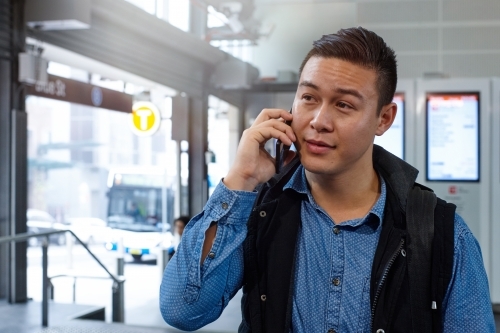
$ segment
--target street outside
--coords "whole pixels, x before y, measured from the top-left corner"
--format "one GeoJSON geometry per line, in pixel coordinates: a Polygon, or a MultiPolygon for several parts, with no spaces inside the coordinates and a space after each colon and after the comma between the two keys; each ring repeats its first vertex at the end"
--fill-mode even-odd
{"type": "MultiPolygon", "coordinates": [[[[126,255],[124,273],[126,279],[125,286],[125,323],[133,325],[160,327],[169,327],[163,320],[159,311],[159,303],[158,296],[162,273],[160,267],[156,265],[156,258],[152,255],[146,256],[139,262],[133,261],[131,256],[126,255]]],[[[81,245],[69,245],[63,246],[49,245],[49,262],[48,269],[49,277],[66,274],[80,276],[107,277],[106,273],[81,245]]],[[[112,280],[106,279],[96,279],[80,278],[76,280],[75,297],[77,304],[93,305],[106,307],[106,320],[111,321],[112,280]]],[[[42,252],[41,247],[28,247],[28,296],[37,302],[42,300],[42,252]]],[[[240,307],[241,291],[231,301],[219,319],[213,323],[208,325],[200,331],[213,332],[236,332],[241,319],[240,307]]],[[[73,303],[73,278],[67,277],[62,277],[51,280],[54,286],[54,302],[61,303],[73,303]]],[[[91,251],[112,273],[116,273],[117,254],[105,249],[104,245],[90,245],[91,251]]]]}

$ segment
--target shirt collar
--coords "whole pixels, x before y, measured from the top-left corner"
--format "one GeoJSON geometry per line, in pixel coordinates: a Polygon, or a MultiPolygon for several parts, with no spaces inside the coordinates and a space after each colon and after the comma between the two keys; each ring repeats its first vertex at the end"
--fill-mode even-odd
{"type": "MultiPolygon", "coordinates": [[[[378,199],[369,212],[364,218],[346,221],[341,225],[349,225],[353,227],[366,223],[373,220],[379,228],[382,224],[387,192],[385,180],[379,173],[379,177],[381,185],[381,192],[378,199]]],[[[298,193],[307,195],[309,202],[318,209],[322,209],[316,203],[309,190],[304,168],[301,164],[297,169],[282,190],[289,189],[293,190],[298,193]]]]}

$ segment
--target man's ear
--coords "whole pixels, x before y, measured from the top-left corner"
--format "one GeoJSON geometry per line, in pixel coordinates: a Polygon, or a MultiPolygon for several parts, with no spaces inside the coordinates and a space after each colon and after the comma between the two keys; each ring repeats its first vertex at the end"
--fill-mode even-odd
{"type": "Polygon", "coordinates": [[[391,103],[382,107],[382,108],[378,117],[378,125],[375,135],[380,136],[386,132],[391,126],[395,119],[397,112],[397,106],[395,103],[391,103]]]}

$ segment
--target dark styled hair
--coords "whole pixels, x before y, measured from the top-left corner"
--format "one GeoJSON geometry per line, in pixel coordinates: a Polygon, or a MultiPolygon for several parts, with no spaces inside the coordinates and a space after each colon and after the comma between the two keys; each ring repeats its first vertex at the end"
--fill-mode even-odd
{"type": "Polygon", "coordinates": [[[179,221],[183,223],[185,227],[187,225],[190,220],[190,217],[188,216],[180,216],[176,218],[175,217],[174,222],[179,221]]]}
{"type": "Polygon", "coordinates": [[[369,69],[373,69],[377,74],[377,79],[376,83],[378,92],[378,114],[382,107],[392,102],[397,83],[397,66],[395,52],[386,44],[382,38],[373,32],[358,26],[357,28],[341,29],[335,34],[324,35],[322,38],[313,43],[313,47],[309,52],[301,64],[299,71],[301,75],[304,66],[311,57],[330,58],[335,58],[359,65],[369,69]]]}

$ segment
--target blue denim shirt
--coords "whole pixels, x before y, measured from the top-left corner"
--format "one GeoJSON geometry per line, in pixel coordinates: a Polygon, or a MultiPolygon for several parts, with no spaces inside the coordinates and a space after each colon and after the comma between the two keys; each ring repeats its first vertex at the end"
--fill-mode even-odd
{"type": "MultiPolygon", "coordinates": [[[[298,236],[297,261],[292,312],[292,331],[297,333],[326,332],[331,328],[338,332],[370,332],[370,285],[369,280],[373,258],[381,230],[386,196],[385,181],[381,181],[381,195],[369,213],[364,218],[346,221],[336,226],[324,210],[316,204],[308,188],[303,167],[299,167],[286,186],[308,196],[308,200],[303,201],[301,211],[302,227],[298,236]]],[[[242,244],[246,236],[246,223],[256,197],[256,192],[231,191],[221,182],[207,203],[203,212],[193,218],[187,226],[177,252],[167,266],[160,290],[160,310],[165,320],[172,326],[185,330],[195,330],[217,319],[230,300],[242,286],[244,262],[242,244]],[[218,226],[214,244],[208,256],[201,262],[201,254],[205,232],[212,222],[217,222],[218,226]]],[[[443,313],[445,332],[495,332],[494,320],[489,295],[488,284],[478,243],[461,217],[455,215],[455,248],[452,279],[445,300],[443,313]]]]}

